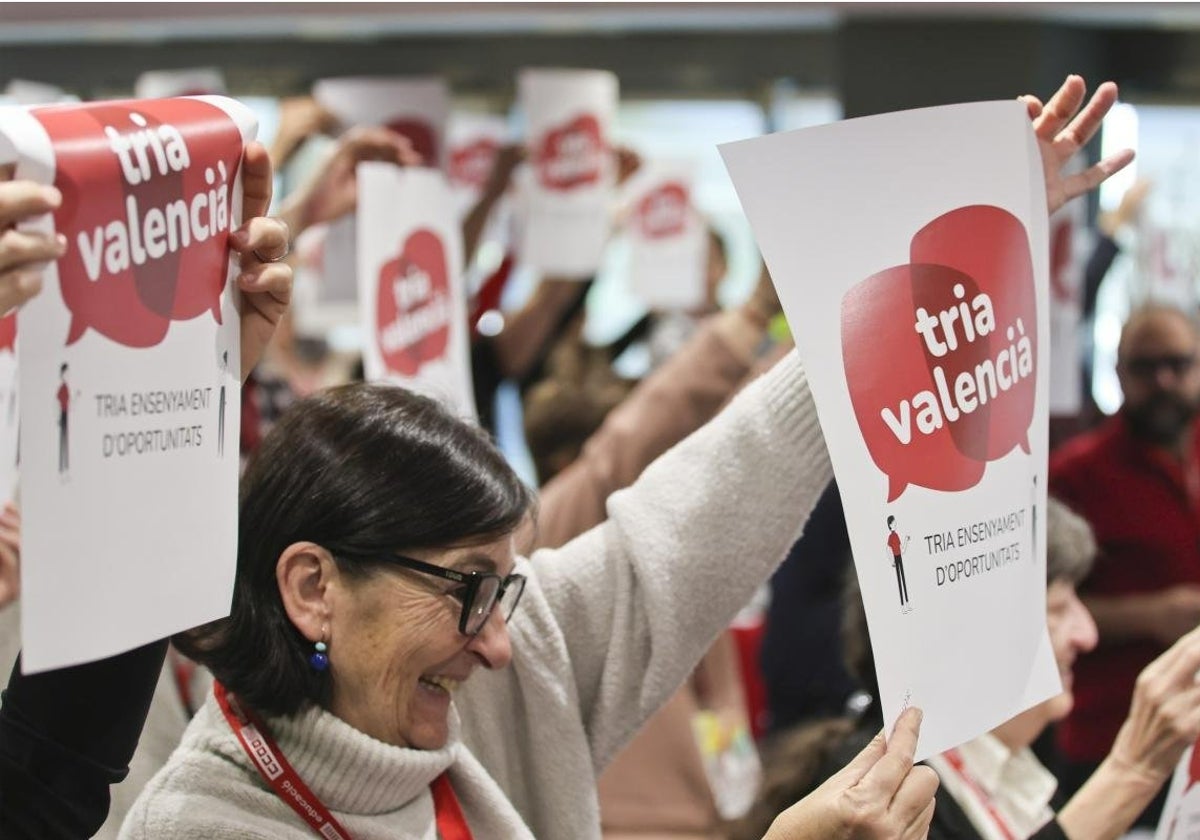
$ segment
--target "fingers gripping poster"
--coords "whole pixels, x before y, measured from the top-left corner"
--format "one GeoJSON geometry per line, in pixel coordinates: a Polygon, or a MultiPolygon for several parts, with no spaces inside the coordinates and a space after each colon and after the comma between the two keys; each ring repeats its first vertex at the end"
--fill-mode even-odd
{"type": "Polygon", "coordinates": [[[782,301],[806,369],[841,492],[870,631],[885,717],[891,723],[911,704],[924,709],[918,759],[963,743],[1062,690],[1045,628],[1045,526],[1048,358],[1046,200],[1037,148],[1023,107],[1014,102],[973,104],[885,115],[729,144],[720,148],[782,301]]]}
{"type": "Polygon", "coordinates": [[[459,416],[475,417],[468,344],[466,304],[462,267],[462,241],[453,195],[442,174],[424,168],[404,169],[387,163],[369,162],[358,166],[359,211],[358,232],[359,295],[364,333],[364,369],[367,379],[389,381],[442,400],[459,416]]]}
{"type": "Polygon", "coordinates": [[[240,359],[239,324],[227,238],[241,221],[240,167],[243,150],[257,128],[247,108],[220,96],[4,110],[0,116],[0,155],[16,161],[16,176],[55,185],[64,197],[57,211],[32,223],[35,230],[65,236],[67,252],[44,274],[44,289],[19,311],[20,457],[23,518],[22,625],[25,670],[38,671],[101,658],[228,614],[236,555],[240,359]]]}

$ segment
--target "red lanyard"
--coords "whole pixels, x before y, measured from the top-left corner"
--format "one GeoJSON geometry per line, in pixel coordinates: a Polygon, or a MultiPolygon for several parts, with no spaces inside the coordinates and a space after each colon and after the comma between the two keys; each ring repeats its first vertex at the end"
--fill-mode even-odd
{"type": "Polygon", "coordinates": [[[962,759],[957,749],[952,749],[942,754],[951,767],[972,792],[1007,840],[1016,840],[1003,818],[992,805],[990,796],[985,792],[968,772],[962,759]]]}
{"type": "MultiPolygon", "coordinates": [[[[265,726],[250,709],[240,705],[234,697],[228,694],[220,682],[214,682],[214,694],[227,721],[255,768],[283,801],[287,804],[319,835],[327,840],[352,840],[350,833],[340,824],[300,778],[281,751],[265,726]]],[[[431,785],[438,833],[442,840],[473,840],[459,803],[446,774],[442,772],[431,785]]]]}

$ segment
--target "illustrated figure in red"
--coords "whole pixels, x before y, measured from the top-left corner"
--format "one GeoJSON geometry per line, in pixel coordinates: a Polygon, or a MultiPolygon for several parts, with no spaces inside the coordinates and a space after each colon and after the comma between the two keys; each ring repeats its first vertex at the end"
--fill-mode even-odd
{"type": "Polygon", "coordinates": [[[909,536],[901,537],[897,532],[895,526],[895,516],[889,515],[886,523],[890,533],[887,540],[887,545],[897,577],[901,607],[904,614],[911,612],[912,608],[908,603],[909,599],[903,565],[902,555],[907,549],[909,541],[909,536]]]}
{"type": "Polygon", "coordinates": [[[60,367],[60,383],[57,393],[57,399],[60,407],[59,426],[59,475],[66,475],[69,468],[69,447],[68,424],[70,401],[70,392],[67,377],[68,367],[67,363],[62,363],[60,367]]]}

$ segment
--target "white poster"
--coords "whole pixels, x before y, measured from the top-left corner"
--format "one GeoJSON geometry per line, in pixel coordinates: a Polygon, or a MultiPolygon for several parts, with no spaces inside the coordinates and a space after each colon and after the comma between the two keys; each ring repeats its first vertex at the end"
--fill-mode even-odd
{"type": "Polygon", "coordinates": [[[971,739],[1062,690],[1045,622],[1045,523],[1048,377],[1047,216],[1040,160],[1025,108],[1016,101],[935,108],[855,120],[729,144],[720,148],[774,281],[806,369],[841,492],[868,620],[885,718],[891,723],[910,704],[924,709],[918,760],[971,739]]]}
{"type": "Polygon", "coordinates": [[[1200,790],[1196,786],[1200,779],[1200,753],[1193,744],[1183,755],[1170,783],[1166,799],[1155,835],[1155,840],[1200,840],[1200,790]]]}
{"type": "Polygon", "coordinates": [[[634,293],[651,309],[670,311],[688,311],[700,308],[705,304],[708,243],[706,224],[693,205],[694,166],[684,162],[657,161],[646,164],[647,176],[640,179],[626,216],[626,229],[630,244],[630,281],[634,293]]]}
{"type": "Polygon", "coordinates": [[[151,99],[212,94],[217,95],[225,94],[227,90],[223,74],[219,69],[210,67],[175,70],[156,70],[142,73],[135,82],[134,94],[137,99],[151,99]]]}
{"type": "Polygon", "coordinates": [[[478,201],[490,177],[500,149],[505,145],[509,134],[507,120],[500,116],[459,112],[452,115],[449,128],[447,176],[454,195],[460,217],[465,216],[478,201]]]}
{"type": "Polygon", "coordinates": [[[358,257],[360,268],[360,297],[364,339],[363,357],[366,379],[391,381],[441,400],[460,416],[475,417],[467,331],[466,300],[463,283],[461,233],[450,190],[440,172],[422,168],[402,168],[383,162],[359,163],[358,257]]]}
{"type": "Polygon", "coordinates": [[[330,333],[359,326],[356,227],[354,214],[349,214],[333,221],[307,228],[295,242],[294,287],[291,309],[295,330],[300,336],[328,338],[330,333]]]}
{"type": "Polygon", "coordinates": [[[78,102],[78,97],[67,93],[55,85],[20,79],[13,79],[8,82],[3,93],[13,104],[29,106],[65,102],[78,102]]]}
{"type": "Polygon", "coordinates": [[[0,319],[0,509],[5,504],[14,500],[18,473],[19,415],[18,410],[18,388],[16,352],[17,312],[13,311],[0,319]]]}
{"type": "Polygon", "coordinates": [[[317,102],[337,118],[343,130],[356,125],[384,126],[408,138],[414,150],[421,155],[423,166],[441,168],[445,166],[446,144],[446,129],[450,105],[449,90],[444,80],[434,77],[363,77],[323,79],[314,84],[313,95],[317,102]]]}
{"type": "Polygon", "coordinates": [[[1083,399],[1081,325],[1086,266],[1091,247],[1086,218],[1086,203],[1080,200],[1070,202],[1058,210],[1049,221],[1050,334],[1051,338],[1049,414],[1053,416],[1077,416],[1082,409],[1083,399]]]}
{"type": "Polygon", "coordinates": [[[0,159],[15,159],[17,177],[57,186],[64,198],[58,211],[30,223],[30,228],[67,237],[67,253],[46,271],[43,292],[19,310],[20,454],[23,529],[22,626],[25,670],[40,671],[105,657],[228,614],[236,559],[240,336],[228,239],[241,216],[240,163],[244,146],[257,131],[253,114],[239,103],[218,96],[178,99],[109,102],[0,111],[0,159]]]}
{"type": "Polygon", "coordinates": [[[519,256],[522,261],[554,277],[587,279],[597,272],[608,237],[616,174],[611,149],[618,94],[617,77],[608,71],[528,69],[518,75],[518,97],[526,122],[526,139],[531,176],[522,183],[526,191],[519,203],[522,214],[519,256]]]}

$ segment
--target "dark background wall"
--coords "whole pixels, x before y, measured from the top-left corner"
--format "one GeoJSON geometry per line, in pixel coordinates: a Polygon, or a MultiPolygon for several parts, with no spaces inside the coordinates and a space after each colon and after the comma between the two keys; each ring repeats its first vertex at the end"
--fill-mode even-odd
{"type": "Polygon", "coordinates": [[[1127,99],[1200,102],[1200,7],[1190,4],[976,4],[703,4],[338,4],[44,4],[0,3],[0,79],[25,78],[54,83],[91,98],[126,94],[142,70],[213,65],[223,68],[232,93],[285,95],[305,91],[314,79],[330,75],[432,73],[447,76],[456,92],[505,103],[512,95],[515,70],[526,65],[604,67],[620,74],[623,97],[735,96],[758,99],[779,79],[838,92],[849,116],[920,106],[1053,90],[1067,72],[1117,80],[1127,99]]]}

